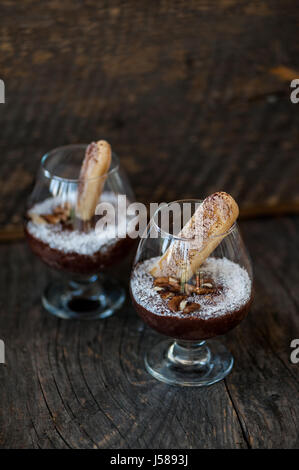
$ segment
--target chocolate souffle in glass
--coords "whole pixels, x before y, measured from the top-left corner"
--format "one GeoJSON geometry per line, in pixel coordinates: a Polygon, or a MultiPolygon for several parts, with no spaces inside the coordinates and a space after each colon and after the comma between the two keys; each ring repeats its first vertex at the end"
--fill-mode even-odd
{"type": "Polygon", "coordinates": [[[119,195],[126,197],[126,206],[135,199],[124,172],[120,170],[117,156],[110,151],[109,167],[106,174],[102,167],[100,172],[95,172],[91,161],[91,173],[85,167],[84,182],[82,175],[82,162],[86,160],[86,154],[96,152],[96,142],[89,145],[69,145],[55,149],[43,156],[35,186],[28,202],[25,226],[25,232],[30,248],[44,263],[54,270],[56,274],[42,296],[42,303],[49,312],[61,318],[90,319],[106,318],[122,306],[125,298],[124,289],[112,278],[102,274],[105,269],[121,261],[127,254],[135,243],[126,231],[128,220],[125,207],[122,213],[117,213],[116,206],[119,195]],[[98,229],[98,224],[103,214],[97,215],[95,207],[100,203],[112,204],[115,209],[115,218],[107,222],[104,230],[98,229]],[[81,208],[78,203],[78,196],[84,184],[86,200],[81,200],[81,208]],[[118,237],[117,226],[126,227],[124,236],[118,237]],[[91,195],[95,200],[89,200],[91,195]]]}
{"type": "Polygon", "coordinates": [[[251,264],[236,222],[238,211],[232,219],[232,225],[226,220],[226,230],[221,232],[222,215],[225,221],[228,212],[225,203],[226,193],[216,193],[204,201],[196,200],[183,200],[168,204],[158,209],[148,226],[146,236],[140,241],[131,275],[130,290],[133,304],[140,317],[153,329],[171,339],[161,339],[146,353],[145,364],[148,371],[156,378],[166,383],[187,386],[206,386],[221,380],[232,370],[233,358],[228,350],[219,342],[209,339],[226,333],[238,325],[247,316],[252,300],[252,271],[251,264]],[[168,219],[174,205],[181,208],[179,218],[188,206],[189,215],[181,224],[184,230],[177,231],[177,220],[173,216],[168,225],[168,230],[164,231],[162,221],[168,219]],[[199,227],[200,237],[196,239],[196,223],[190,231],[190,221],[194,220],[194,215],[205,202],[210,210],[199,214],[199,227]],[[221,214],[214,214],[213,207],[220,204],[221,214]]]}

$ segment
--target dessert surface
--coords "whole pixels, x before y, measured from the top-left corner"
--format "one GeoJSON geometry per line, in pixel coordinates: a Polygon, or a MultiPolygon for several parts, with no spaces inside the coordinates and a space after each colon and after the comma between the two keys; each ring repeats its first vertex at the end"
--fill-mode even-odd
{"type": "MultiPolygon", "coordinates": [[[[78,230],[67,224],[67,220],[58,220],[54,219],[54,223],[47,223],[47,219],[43,224],[44,215],[55,216],[55,209],[64,205],[59,198],[47,198],[47,199],[35,205],[31,208],[29,213],[31,218],[27,225],[27,230],[30,235],[48,245],[52,248],[67,253],[76,253],[84,255],[92,255],[100,250],[104,251],[117,241],[117,237],[115,233],[115,226],[114,219],[107,223],[105,230],[97,230],[95,226],[86,231],[78,230]],[[34,216],[39,216],[38,219],[34,216]]],[[[106,192],[102,194],[101,201],[115,203],[115,194],[106,192]]],[[[124,223],[126,220],[126,214],[120,215],[124,220],[118,220],[118,223],[124,223]]]]}
{"type": "Polygon", "coordinates": [[[246,270],[237,264],[225,258],[217,258],[209,257],[201,267],[201,276],[209,280],[203,283],[203,289],[199,290],[200,294],[194,292],[190,295],[178,292],[170,298],[169,297],[163,298],[163,288],[157,286],[154,278],[150,273],[152,267],[158,258],[153,258],[138,264],[134,269],[131,280],[131,291],[135,302],[145,309],[158,316],[180,318],[184,319],[191,318],[207,319],[224,316],[239,310],[250,301],[251,295],[251,281],[246,270]],[[176,306],[170,301],[176,297],[181,297],[176,306]],[[192,304],[195,309],[188,312],[188,304],[192,304]],[[197,309],[194,304],[198,305],[197,309]]]}
{"type": "Polygon", "coordinates": [[[216,258],[210,257],[202,264],[200,272],[200,284],[192,278],[185,285],[180,284],[179,279],[171,277],[154,278],[150,273],[151,269],[157,258],[150,259],[138,264],[133,271],[130,288],[133,303],[138,313],[149,326],[160,333],[173,338],[194,341],[199,341],[224,334],[238,325],[248,314],[252,299],[251,290],[251,281],[246,270],[237,264],[225,258],[216,258]]]}
{"type": "MultiPolygon", "coordinates": [[[[63,203],[59,198],[49,198],[32,207],[28,214],[29,219],[25,227],[25,232],[29,245],[34,253],[42,259],[46,264],[52,268],[72,273],[88,275],[94,274],[123,259],[134,245],[135,240],[130,237],[128,231],[125,238],[119,238],[116,232],[118,223],[122,223],[124,227],[130,220],[126,218],[126,213],[118,214],[116,227],[114,218],[105,217],[106,224],[105,228],[97,227],[97,216],[86,224],[75,217],[71,210],[70,205],[63,203]]],[[[116,200],[116,194],[109,192],[104,192],[101,196],[101,202],[109,202],[114,204],[116,200]]]]}

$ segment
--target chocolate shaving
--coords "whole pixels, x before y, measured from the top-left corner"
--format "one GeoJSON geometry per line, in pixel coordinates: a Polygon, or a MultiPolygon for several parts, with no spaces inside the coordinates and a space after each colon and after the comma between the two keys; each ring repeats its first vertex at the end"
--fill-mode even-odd
{"type": "Polygon", "coordinates": [[[180,310],[180,305],[181,301],[185,299],[187,297],[184,295],[176,295],[168,302],[168,306],[171,311],[176,312],[180,310]]]}
{"type": "Polygon", "coordinates": [[[51,214],[44,214],[30,213],[28,214],[32,221],[37,224],[56,224],[62,222],[66,222],[70,217],[71,211],[71,207],[69,203],[66,203],[62,206],[56,206],[51,214]]]}
{"type": "Polygon", "coordinates": [[[200,309],[200,304],[193,302],[188,302],[183,311],[184,314],[188,314],[195,311],[199,311],[200,309]]]}
{"type": "Polygon", "coordinates": [[[161,287],[170,291],[178,293],[181,291],[180,284],[178,280],[174,278],[168,277],[159,277],[154,280],[154,286],[161,287]]]}
{"type": "Polygon", "coordinates": [[[173,297],[175,294],[172,292],[171,292],[164,291],[160,293],[161,298],[165,300],[173,297]]]}
{"type": "Polygon", "coordinates": [[[213,288],[207,287],[198,287],[194,285],[190,284],[185,284],[185,291],[188,295],[195,294],[199,295],[210,294],[214,293],[217,291],[213,288]]]}

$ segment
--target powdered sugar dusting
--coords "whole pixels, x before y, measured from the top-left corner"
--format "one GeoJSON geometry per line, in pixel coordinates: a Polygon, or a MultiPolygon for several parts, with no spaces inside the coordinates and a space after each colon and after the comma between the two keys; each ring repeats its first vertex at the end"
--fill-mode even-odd
{"type": "MultiPolygon", "coordinates": [[[[92,255],[100,250],[104,252],[112,245],[118,241],[115,231],[115,227],[114,223],[108,224],[105,230],[91,230],[87,233],[76,230],[62,230],[61,224],[39,224],[29,221],[27,225],[27,229],[30,234],[52,248],[67,253],[76,253],[84,255],[92,255]]],[[[51,214],[56,206],[64,203],[58,196],[53,198],[49,198],[33,206],[29,212],[37,214],[51,214]]],[[[116,196],[110,193],[103,193],[100,201],[115,203],[116,196]]],[[[125,213],[120,216],[125,220],[118,220],[118,223],[126,223],[126,215],[125,213]]]]}
{"type": "MultiPolygon", "coordinates": [[[[212,297],[212,302],[208,297],[202,295],[187,297],[188,301],[199,303],[201,307],[199,311],[194,312],[187,315],[204,319],[228,314],[238,310],[250,300],[251,294],[251,281],[246,270],[239,265],[225,258],[217,258],[209,257],[201,267],[201,271],[204,276],[211,277],[214,281],[216,285],[222,285],[222,290],[220,294],[212,297]]],[[[137,303],[153,313],[158,315],[173,316],[186,318],[182,311],[173,313],[167,306],[167,301],[163,300],[159,294],[153,287],[153,277],[148,273],[156,261],[157,263],[158,258],[152,258],[137,265],[132,275],[131,282],[131,291],[137,303]]]]}

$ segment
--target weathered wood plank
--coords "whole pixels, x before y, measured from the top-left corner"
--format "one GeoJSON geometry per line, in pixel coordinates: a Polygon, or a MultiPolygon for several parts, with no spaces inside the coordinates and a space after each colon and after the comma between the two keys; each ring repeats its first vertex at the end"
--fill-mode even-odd
{"type": "Polygon", "coordinates": [[[275,0],[270,3],[261,0],[208,2],[204,0],[193,2],[172,2],[168,0],[145,7],[143,3],[134,1],[123,3],[113,0],[107,6],[91,0],[82,4],[67,0],[62,3],[56,0],[45,6],[36,0],[6,1],[0,4],[0,14],[3,19],[0,47],[0,73],[6,84],[6,103],[0,106],[1,149],[0,229],[19,230],[26,199],[42,154],[52,148],[68,143],[87,142],[102,136],[110,140],[123,165],[127,169],[138,199],[144,202],[168,200],[191,196],[201,197],[221,188],[237,197],[244,214],[261,214],[298,211],[299,197],[297,145],[298,141],[299,114],[297,106],[290,102],[290,80],[299,74],[299,48],[297,38],[298,10],[296,0],[275,0]]]}
{"type": "MultiPolygon", "coordinates": [[[[104,321],[86,323],[59,321],[43,312],[39,300],[40,293],[48,278],[45,268],[33,257],[22,243],[0,246],[0,286],[0,337],[5,340],[7,352],[7,366],[0,366],[0,399],[1,403],[0,426],[0,447],[85,448],[243,448],[298,447],[298,366],[289,363],[290,343],[299,330],[297,291],[298,281],[298,250],[299,218],[283,218],[243,222],[242,228],[254,262],[256,286],[256,297],[251,313],[245,322],[223,339],[234,354],[236,363],[232,373],[225,381],[204,390],[184,389],[164,385],[151,378],[144,370],[143,361],[144,350],[154,339],[154,334],[145,327],[128,302],[123,310],[113,317],[104,321]]],[[[130,262],[125,262],[117,274],[125,283],[130,262]]]]}
{"type": "MultiPolygon", "coordinates": [[[[0,239],[18,239],[26,200],[42,153],[65,143],[87,142],[99,137],[109,139],[128,172],[139,200],[145,202],[204,196],[218,189],[228,190],[238,199],[244,217],[298,212],[298,111],[289,99],[289,82],[299,74],[297,27],[299,13],[296,0],[252,1],[222,0],[216,2],[159,2],[145,9],[142,2],[121,2],[113,0],[104,6],[92,0],[81,6],[69,0],[46,5],[34,0],[5,0],[0,4],[0,16],[4,19],[0,35],[0,74],[6,85],[6,105],[0,105],[1,142],[0,239]]],[[[256,299],[249,319],[224,339],[237,358],[233,372],[225,381],[206,390],[187,390],[168,387],[155,381],[143,369],[143,352],[155,337],[136,316],[129,302],[121,313],[105,321],[86,324],[59,321],[48,316],[41,310],[39,297],[49,275],[22,243],[0,245],[0,338],[5,339],[7,366],[0,365],[0,447],[67,448],[231,448],[298,447],[298,366],[289,363],[290,341],[298,335],[298,218],[284,218],[243,222],[242,227],[254,261],[256,280],[256,299]]],[[[125,263],[119,273],[120,279],[127,280],[129,264],[125,263]]]]}
{"type": "Polygon", "coordinates": [[[267,220],[260,222],[252,221],[243,225],[245,237],[251,249],[255,268],[256,298],[251,314],[247,320],[247,331],[255,334],[246,334],[245,326],[231,333],[234,338],[233,352],[238,361],[233,374],[226,379],[231,395],[248,434],[248,439],[251,447],[276,448],[298,448],[298,365],[291,364],[290,359],[291,350],[290,345],[292,339],[298,337],[299,329],[297,292],[298,278],[297,262],[299,226],[298,219],[285,219],[267,220]]]}

